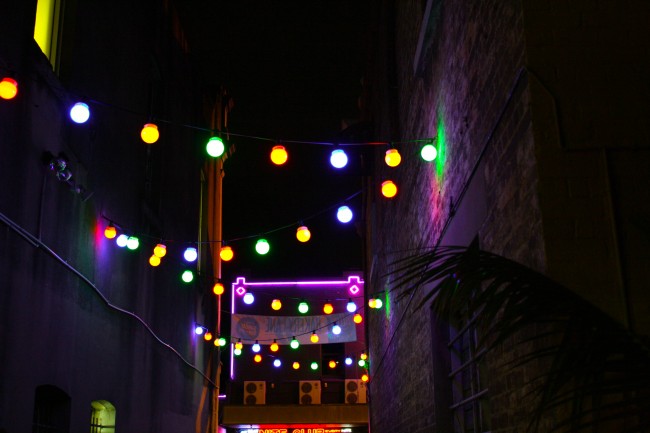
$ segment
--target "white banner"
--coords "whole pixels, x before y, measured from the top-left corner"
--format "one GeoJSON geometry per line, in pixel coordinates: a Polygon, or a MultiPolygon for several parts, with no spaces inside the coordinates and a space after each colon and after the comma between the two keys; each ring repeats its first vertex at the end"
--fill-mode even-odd
{"type": "Polygon", "coordinates": [[[275,340],[280,344],[288,344],[294,336],[302,344],[312,344],[310,338],[314,330],[319,337],[318,344],[350,342],[356,341],[356,325],[351,314],[347,313],[313,316],[268,316],[233,314],[231,324],[232,344],[239,339],[246,344],[252,344],[257,340],[261,344],[270,344],[275,340]],[[335,322],[341,327],[341,333],[337,335],[333,334],[332,327],[335,322]]]}

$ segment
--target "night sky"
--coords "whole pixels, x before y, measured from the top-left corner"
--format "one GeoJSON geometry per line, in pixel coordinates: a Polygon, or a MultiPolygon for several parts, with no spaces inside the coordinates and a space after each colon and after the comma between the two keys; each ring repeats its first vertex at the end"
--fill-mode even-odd
{"type": "MultiPolygon", "coordinates": [[[[242,274],[251,279],[279,278],[338,277],[349,270],[361,270],[361,249],[360,226],[353,223],[344,226],[336,221],[335,212],[340,203],[361,190],[360,171],[354,167],[355,155],[350,170],[339,173],[329,166],[330,146],[301,143],[283,143],[289,152],[289,162],[280,167],[271,164],[269,154],[274,142],[250,137],[307,142],[334,142],[344,119],[357,119],[362,73],[365,57],[363,48],[365,12],[362,1],[219,1],[181,0],[179,9],[186,22],[193,60],[198,66],[204,81],[215,93],[222,84],[235,102],[227,125],[235,151],[224,165],[224,238],[235,251],[235,260],[223,266],[224,279],[242,274]],[[259,256],[253,251],[257,235],[265,233],[272,251],[266,256],[259,256]],[[312,231],[312,239],[303,245],[296,240],[295,233],[301,220],[312,231]]],[[[361,194],[347,203],[354,209],[358,224],[361,217],[361,194]]]]}

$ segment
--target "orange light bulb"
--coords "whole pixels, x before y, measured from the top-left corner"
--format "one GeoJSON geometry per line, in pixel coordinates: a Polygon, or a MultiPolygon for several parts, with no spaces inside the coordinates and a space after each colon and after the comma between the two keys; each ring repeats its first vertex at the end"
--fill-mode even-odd
{"type": "Polygon", "coordinates": [[[8,100],[13,99],[17,95],[18,91],[18,85],[17,81],[8,77],[4,77],[0,82],[0,98],[8,100]]]}

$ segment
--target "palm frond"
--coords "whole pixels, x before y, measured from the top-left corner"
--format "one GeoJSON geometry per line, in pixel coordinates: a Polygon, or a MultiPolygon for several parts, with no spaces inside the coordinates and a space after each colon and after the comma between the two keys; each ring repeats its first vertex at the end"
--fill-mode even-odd
{"type": "Polygon", "coordinates": [[[390,273],[398,301],[423,287],[428,291],[422,294],[418,308],[430,304],[438,317],[451,323],[455,314],[463,310],[476,317],[476,328],[480,334],[479,349],[488,351],[521,335],[524,329],[542,326],[542,331],[518,340],[518,347],[527,349],[508,363],[512,369],[536,361],[547,360],[548,367],[530,381],[537,400],[534,411],[530,415],[529,430],[537,430],[544,415],[560,409],[566,418],[556,420],[554,429],[558,431],[581,431],[618,423],[631,431],[646,431],[650,422],[650,351],[646,342],[609,316],[570,290],[540,273],[508,259],[471,247],[443,247],[394,262],[390,273]]]}

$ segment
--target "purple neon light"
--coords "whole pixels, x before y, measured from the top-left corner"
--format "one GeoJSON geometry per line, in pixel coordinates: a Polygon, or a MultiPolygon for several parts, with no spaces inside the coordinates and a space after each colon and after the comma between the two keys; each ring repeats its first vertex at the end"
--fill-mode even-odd
{"type": "MultiPolygon", "coordinates": [[[[231,298],[231,312],[235,315],[235,293],[241,297],[247,293],[246,286],[262,286],[285,287],[294,287],[317,288],[321,289],[330,288],[346,287],[350,294],[357,295],[363,286],[364,282],[359,275],[349,275],[346,280],[315,280],[297,281],[255,282],[246,282],[245,277],[237,277],[235,281],[232,285],[233,295],[231,298]]],[[[230,357],[231,365],[230,377],[234,380],[234,368],[235,364],[234,359],[233,346],[231,343],[230,357]]]]}

